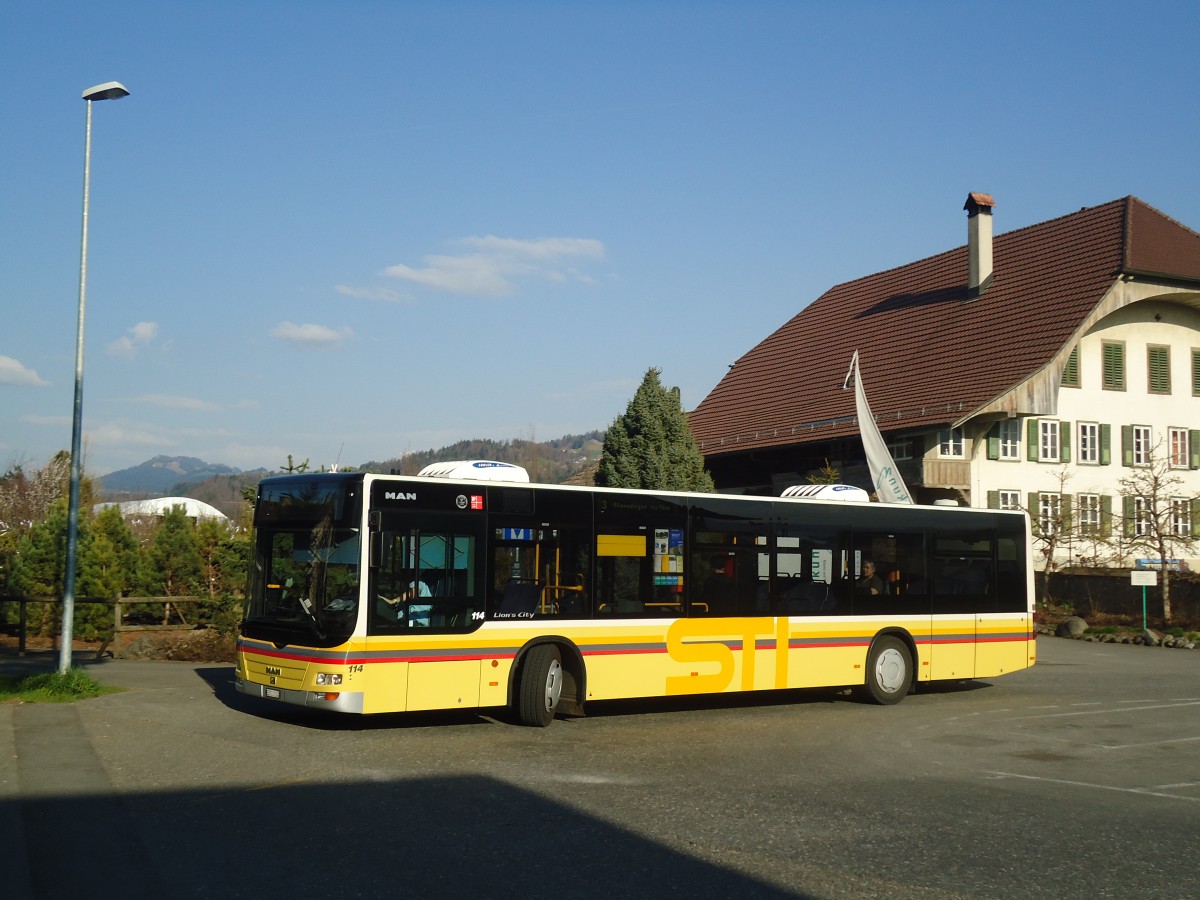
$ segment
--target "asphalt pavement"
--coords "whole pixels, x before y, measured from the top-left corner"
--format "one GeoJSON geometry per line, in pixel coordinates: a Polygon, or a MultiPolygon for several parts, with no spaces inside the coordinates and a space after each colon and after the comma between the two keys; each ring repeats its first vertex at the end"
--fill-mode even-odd
{"type": "MultiPolygon", "coordinates": [[[[0,891],[7,898],[150,897],[421,897],[444,896],[613,898],[618,897],[1175,897],[1200,894],[1200,652],[1040,639],[1038,667],[1004,677],[918,693],[895,707],[876,707],[830,691],[592,705],[586,718],[559,719],[548,729],[527,729],[490,714],[456,713],[338,718],[236,695],[229,665],[77,658],[96,678],[127,690],[76,704],[0,704],[0,835],[5,860],[0,891]]],[[[53,670],[55,656],[0,657],[0,672],[53,670]]]]}

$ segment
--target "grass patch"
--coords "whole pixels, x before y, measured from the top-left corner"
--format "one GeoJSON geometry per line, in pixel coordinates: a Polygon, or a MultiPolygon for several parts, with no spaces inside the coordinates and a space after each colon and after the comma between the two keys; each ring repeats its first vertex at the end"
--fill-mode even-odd
{"type": "Polygon", "coordinates": [[[100,684],[80,668],[74,668],[65,673],[58,672],[37,674],[20,678],[13,676],[0,676],[0,702],[6,701],[67,703],[122,691],[119,687],[100,684]]]}

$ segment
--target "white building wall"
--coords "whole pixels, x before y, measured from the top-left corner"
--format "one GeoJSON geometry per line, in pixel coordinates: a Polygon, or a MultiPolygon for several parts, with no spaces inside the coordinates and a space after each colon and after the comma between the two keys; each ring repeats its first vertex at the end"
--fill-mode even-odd
{"type": "MultiPolygon", "coordinates": [[[[1158,301],[1145,301],[1120,309],[1101,320],[1079,340],[1080,387],[1059,387],[1056,420],[1070,423],[1070,463],[1030,462],[1027,451],[1027,419],[1020,418],[1018,458],[1012,461],[988,460],[985,429],[968,429],[968,436],[975,437],[967,451],[971,461],[972,505],[986,506],[991,491],[1018,491],[1023,507],[1032,492],[1088,493],[1111,496],[1115,531],[1120,531],[1121,493],[1120,481],[1131,474],[1131,468],[1122,464],[1121,425],[1150,425],[1156,454],[1166,454],[1169,428],[1200,429],[1200,397],[1193,394],[1193,352],[1200,352],[1200,312],[1189,306],[1158,301]],[[1110,425],[1109,465],[1079,463],[1079,425],[1082,421],[1110,425]],[[1147,351],[1150,344],[1170,347],[1171,393],[1149,393],[1147,351]],[[1103,342],[1124,344],[1125,389],[1121,391],[1103,389],[1103,342]]],[[[1200,497],[1200,470],[1174,469],[1171,474],[1180,478],[1179,496],[1200,497]]],[[[1089,554],[1073,539],[1056,556],[1077,558],[1089,554]]]]}

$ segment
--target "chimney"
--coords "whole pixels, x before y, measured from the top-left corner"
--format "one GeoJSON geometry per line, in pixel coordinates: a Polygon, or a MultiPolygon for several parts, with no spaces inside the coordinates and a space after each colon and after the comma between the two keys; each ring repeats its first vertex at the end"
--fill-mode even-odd
{"type": "Polygon", "coordinates": [[[992,209],[995,204],[992,195],[972,192],[963,207],[968,213],[968,300],[976,299],[984,293],[992,281],[993,271],[992,245],[993,239],[992,209]]]}

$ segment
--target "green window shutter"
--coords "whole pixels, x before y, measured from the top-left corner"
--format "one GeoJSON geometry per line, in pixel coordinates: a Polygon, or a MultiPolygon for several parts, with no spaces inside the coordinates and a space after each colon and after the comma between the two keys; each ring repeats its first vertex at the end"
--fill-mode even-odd
{"type": "Polygon", "coordinates": [[[1133,466],[1133,426],[1124,424],[1121,428],[1122,460],[1122,465],[1129,467],[1133,466]]]}
{"type": "Polygon", "coordinates": [[[1192,392],[1193,396],[1200,396],[1200,350],[1192,349],[1192,392]]]}
{"type": "Polygon", "coordinates": [[[1034,534],[1040,534],[1040,493],[1031,491],[1028,495],[1028,504],[1027,509],[1031,522],[1031,527],[1034,534]]]}
{"type": "Polygon", "coordinates": [[[1061,508],[1060,513],[1061,523],[1060,532],[1064,534],[1070,533],[1072,526],[1072,495],[1066,494],[1061,494],[1061,508]]]}
{"type": "Polygon", "coordinates": [[[1072,350],[1065,364],[1061,381],[1061,386],[1072,387],[1080,387],[1079,362],[1079,348],[1077,344],[1072,350]]]}
{"type": "Polygon", "coordinates": [[[987,491],[987,508],[992,509],[998,509],[1000,505],[999,500],[999,491],[987,491]]]}
{"type": "Polygon", "coordinates": [[[1103,388],[1110,390],[1125,390],[1124,354],[1124,344],[1104,342],[1103,347],[1103,388]]]}
{"type": "Polygon", "coordinates": [[[1111,426],[1108,424],[1100,424],[1099,429],[1099,460],[1101,465],[1107,465],[1111,464],[1111,426]]]}
{"type": "Polygon", "coordinates": [[[1148,392],[1155,394],[1167,394],[1171,393],[1169,347],[1161,346],[1149,346],[1147,350],[1148,392]]]}
{"type": "Polygon", "coordinates": [[[1189,430],[1188,434],[1189,446],[1189,469],[1200,469],[1200,430],[1189,430]]]}
{"type": "Polygon", "coordinates": [[[1033,418],[1027,420],[1027,459],[1034,462],[1038,461],[1039,455],[1039,421],[1033,418]]]}
{"type": "Polygon", "coordinates": [[[1111,536],[1112,532],[1112,497],[1109,495],[1101,495],[1100,500],[1100,536],[1106,538],[1111,536]]]}
{"type": "Polygon", "coordinates": [[[1071,460],[1071,422],[1067,421],[1060,421],[1060,462],[1068,464],[1071,460]]]}
{"type": "Polygon", "coordinates": [[[1122,497],[1123,517],[1123,529],[1125,537],[1133,537],[1135,533],[1135,503],[1134,496],[1126,496],[1122,497]]]}
{"type": "Polygon", "coordinates": [[[1200,497],[1191,499],[1191,536],[1194,538],[1200,538],[1200,497]]]}
{"type": "Polygon", "coordinates": [[[998,460],[1000,456],[999,422],[992,425],[987,434],[987,449],[986,458],[989,460],[998,460]]]}

